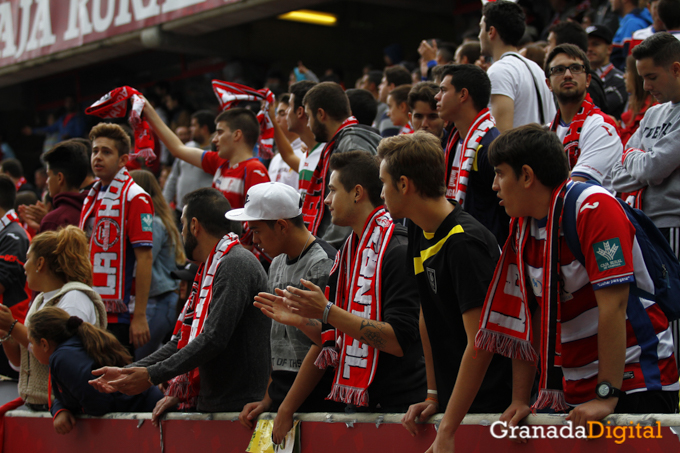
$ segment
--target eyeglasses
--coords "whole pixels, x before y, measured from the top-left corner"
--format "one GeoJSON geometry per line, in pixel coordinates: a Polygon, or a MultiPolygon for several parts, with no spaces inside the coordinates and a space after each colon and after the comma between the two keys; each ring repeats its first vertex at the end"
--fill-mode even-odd
{"type": "Polygon", "coordinates": [[[560,65],[550,68],[550,75],[561,76],[565,74],[567,69],[570,71],[572,75],[577,74],[581,74],[586,70],[585,65],[581,64],[572,64],[568,66],[560,65]]]}

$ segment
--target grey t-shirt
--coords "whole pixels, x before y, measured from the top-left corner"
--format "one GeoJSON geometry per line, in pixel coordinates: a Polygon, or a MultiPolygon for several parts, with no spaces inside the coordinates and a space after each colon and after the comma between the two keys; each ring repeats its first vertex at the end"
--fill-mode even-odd
{"type": "MultiPolygon", "coordinates": [[[[271,349],[272,381],[269,387],[269,395],[276,405],[280,404],[290,388],[311,345],[312,341],[299,329],[272,321],[271,334],[271,349]]],[[[330,271],[333,265],[336,250],[324,241],[317,239],[298,258],[291,260],[284,254],[277,256],[272,262],[269,272],[269,284],[272,294],[275,288],[284,289],[289,286],[305,289],[300,282],[301,277],[324,289],[326,287],[330,271]]]]}

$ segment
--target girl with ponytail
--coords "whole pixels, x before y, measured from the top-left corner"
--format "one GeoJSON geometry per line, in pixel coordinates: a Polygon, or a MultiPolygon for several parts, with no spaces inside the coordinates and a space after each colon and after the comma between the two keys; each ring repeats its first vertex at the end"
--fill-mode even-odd
{"type": "Polygon", "coordinates": [[[170,273],[185,264],[185,257],[183,243],[179,232],[174,220],[172,212],[163,196],[162,191],[154,175],[147,170],[134,170],[129,173],[134,181],[150,195],[154,207],[153,228],[153,248],[152,279],[146,311],[147,320],[150,331],[150,341],[135,350],[135,360],[140,360],[157,350],[166,336],[171,333],[177,319],[177,307],[179,282],[171,277],[170,273]]]}
{"type": "MultiPolygon", "coordinates": [[[[26,318],[46,307],[55,306],[62,308],[67,312],[101,328],[105,328],[107,324],[106,311],[99,295],[92,288],[92,268],[89,258],[88,241],[83,231],[73,226],[55,231],[48,231],[40,234],[33,238],[24,267],[29,288],[38,294],[32,304],[26,318]]],[[[20,369],[18,390],[21,397],[29,408],[36,410],[47,410],[48,396],[48,368],[40,363],[28,350],[27,328],[31,321],[27,321],[25,326],[15,320],[10,310],[4,306],[0,307],[0,334],[7,339],[2,343],[4,351],[11,363],[20,369]]]]}
{"type": "Polygon", "coordinates": [[[130,396],[119,393],[100,393],[87,383],[93,378],[91,371],[107,365],[122,367],[131,362],[131,356],[112,334],[56,307],[46,307],[34,313],[29,317],[28,337],[33,354],[40,363],[49,367],[51,387],[55,396],[50,401],[50,411],[54,418],[53,424],[56,432],[60,434],[66,434],[72,430],[75,425],[74,414],[84,414],[97,416],[112,412],[150,412],[163,395],[157,387],[152,387],[138,395],[130,396]]]}

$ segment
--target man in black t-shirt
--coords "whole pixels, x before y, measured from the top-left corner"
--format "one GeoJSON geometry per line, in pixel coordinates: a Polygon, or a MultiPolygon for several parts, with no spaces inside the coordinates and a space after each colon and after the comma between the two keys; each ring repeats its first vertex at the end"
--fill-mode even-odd
{"type": "Polygon", "coordinates": [[[445,167],[439,140],[424,131],[385,139],[378,148],[378,154],[381,159],[380,176],[383,183],[383,197],[393,217],[411,219],[409,227],[409,265],[414,270],[421,302],[421,336],[428,370],[434,370],[434,376],[428,377],[428,396],[425,401],[411,406],[401,423],[414,435],[418,432],[415,421],[424,421],[439,410],[446,410],[434,444],[442,451],[453,451],[453,434],[467,412],[486,413],[504,412],[511,400],[511,373],[509,360],[475,348],[474,342],[478,329],[482,306],[501,251],[492,233],[469,214],[463,211],[459,204],[446,198],[444,180],[445,167]]]}

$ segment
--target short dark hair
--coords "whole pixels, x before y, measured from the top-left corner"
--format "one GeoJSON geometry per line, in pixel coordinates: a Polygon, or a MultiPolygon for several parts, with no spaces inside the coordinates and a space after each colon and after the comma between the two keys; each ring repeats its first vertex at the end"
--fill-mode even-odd
{"type": "Polygon", "coordinates": [[[680,61],[680,41],[672,34],[665,32],[657,32],[646,39],[633,49],[633,57],[637,60],[648,58],[652,58],[655,66],[667,68],[675,62],[680,61]]]}
{"type": "Polygon", "coordinates": [[[479,42],[470,42],[461,44],[460,49],[460,57],[467,57],[468,63],[473,64],[480,58],[481,54],[481,46],[479,42]]]}
{"type": "MultiPolygon", "coordinates": [[[[297,216],[289,219],[284,219],[293,225],[295,227],[301,229],[305,228],[305,225],[302,214],[301,214],[297,216]]],[[[263,221],[270,229],[274,230],[274,225],[279,221],[277,220],[265,220],[263,221]]]]}
{"type": "Polygon", "coordinates": [[[68,188],[79,189],[86,176],[90,163],[87,159],[87,148],[82,142],[74,140],[68,140],[59,143],[43,155],[43,160],[49,167],[53,174],[62,173],[68,188]]]}
{"type": "Polygon", "coordinates": [[[35,205],[38,201],[38,197],[36,193],[31,190],[23,190],[25,191],[20,191],[16,193],[15,201],[14,204],[13,209],[18,212],[18,207],[22,205],[35,205]]]}
{"type": "Polygon", "coordinates": [[[437,44],[438,50],[442,57],[446,62],[453,62],[457,46],[453,43],[447,42],[441,42],[437,44]]]}
{"type": "Polygon", "coordinates": [[[97,138],[103,137],[113,140],[116,146],[115,147],[119,157],[129,153],[131,146],[131,142],[129,134],[125,130],[124,128],[117,124],[111,123],[104,123],[102,122],[93,127],[90,132],[89,137],[92,142],[97,138]]]}
{"type": "Polygon", "coordinates": [[[389,95],[394,100],[397,105],[408,102],[408,97],[413,85],[407,84],[405,85],[401,85],[392,90],[389,95]]]}
{"type": "Polygon", "coordinates": [[[345,92],[349,100],[352,116],[354,116],[360,124],[371,126],[377,114],[378,103],[370,91],[363,89],[349,89],[345,92]]]}
{"type": "Polygon", "coordinates": [[[474,107],[479,111],[483,110],[489,103],[491,92],[491,83],[486,72],[477,66],[472,64],[458,65],[453,64],[443,66],[442,75],[442,81],[447,75],[452,75],[451,83],[458,92],[464,88],[467,89],[473,101],[474,107]]]}
{"type": "Polygon", "coordinates": [[[556,45],[567,44],[573,44],[585,52],[587,52],[588,46],[588,35],[583,27],[579,23],[571,21],[565,21],[555,24],[549,28],[549,32],[553,33],[555,37],[556,45]]]}
{"type": "Polygon", "coordinates": [[[580,59],[583,63],[586,70],[586,74],[590,74],[591,68],[590,63],[585,52],[578,47],[572,44],[561,44],[552,49],[545,61],[544,72],[547,79],[550,79],[550,66],[553,59],[560,54],[565,54],[570,57],[576,59],[580,59]]]}
{"type": "Polygon", "coordinates": [[[408,105],[412,111],[415,107],[416,102],[421,101],[427,103],[432,110],[436,110],[436,102],[435,97],[439,91],[439,86],[433,82],[419,82],[412,87],[408,95],[408,105]]]}
{"type": "Polygon", "coordinates": [[[657,6],[657,10],[659,18],[665,25],[667,30],[677,30],[680,26],[680,0],[660,0],[657,6]]]}
{"type": "Polygon", "coordinates": [[[185,208],[185,217],[188,223],[192,218],[196,218],[201,225],[210,235],[220,238],[231,232],[240,234],[242,228],[239,222],[231,221],[224,216],[231,209],[231,205],[221,192],[212,188],[201,188],[185,195],[183,201],[185,208]]]}
{"type": "Polygon", "coordinates": [[[383,71],[377,70],[372,70],[367,73],[367,74],[369,82],[374,84],[376,88],[376,90],[382,80],[383,75],[383,71]]]}
{"type": "Polygon", "coordinates": [[[20,178],[24,176],[23,167],[20,161],[14,158],[3,159],[0,163],[1,168],[2,166],[2,171],[8,174],[12,177],[16,178],[20,178]]]}
{"type": "Polygon", "coordinates": [[[521,7],[515,3],[510,1],[498,1],[487,3],[483,9],[483,15],[485,19],[486,32],[492,26],[496,29],[501,39],[506,45],[517,46],[524,35],[526,26],[525,24],[526,18],[524,13],[521,7]]]}
{"type": "Polygon", "coordinates": [[[402,175],[412,180],[417,191],[424,197],[436,199],[446,194],[446,174],[444,156],[440,140],[429,132],[418,131],[412,134],[406,134],[383,138],[378,147],[378,157],[386,162],[386,168],[395,184],[402,175]]]}
{"type": "Polygon", "coordinates": [[[280,95],[279,95],[276,100],[279,103],[285,103],[283,104],[289,105],[290,103],[290,94],[288,93],[284,93],[280,95]]]}
{"type": "Polygon", "coordinates": [[[349,100],[346,95],[341,86],[333,82],[321,82],[310,89],[304,97],[303,104],[308,106],[313,115],[316,116],[318,109],[323,109],[330,118],[336,121],[343,121],[351,115],[351,110],[349,100]]]}
{"type": "Polygon", "coordinates": [[[375,207],[384,205],[381,197],[382,187],[379,177],[379,166],[375,157],[367,152],[360,150],[338,153],[333,154],[330,160],[329,166],[332,171],[338,171],[340,181],[346,191],[350,191],[357,185],[361,185],[368,194],[371,204],[375,207]]]}
{"type": "Polygon", "coordinates": [[[0,174],[0,206],[3,210],[8,211],[15,208],[14,207],[16,196],[16,188],[14,183],[8,176],[0,174]]]}
{"type": "Polygon", "coordinates": [[[215,117],[214,113],[208,110],[201,110],[194,112],[191,116],[191,118],[196,120],[200,128],[204,126],[208,127],[209,133],[212,134],[215,132],[216,126],[215,117]]]}
{"type": "Polygon", "coordinates": [[[558,186],[569,177],[569,165],[563,145],[557,135],[546,127],[535,124],[529,124],[504,132],[492,142],[488,154],[489,162],[494,166],[498,166],[504,163],[508,164],[513,170],[518,179],[521,175],[524,164],[531,167],[538,180],[547,187],[554,188],[558,186]]]}
{"type": "Polygon", "coordinates": [[[87,138],[76,137],[68,140],[75,141],[82,144],[85,148],[86,154],[86,158],[88,163],[87,174],[90,176],[95,176],[91,166],[92,144],[91,140],[87,138]]]}
{"type": "Polygon", "coordinates": [[[384,76],[386,79],[388,85],[394,84],[394,87],[406,84],[410,84],[412,80],[410,71],[401,65],[394,65],[389,67],[384,70],[384,76]]]}
{"type": "Polygon", "coordinates": [[[318,83],[311,81],[307,80],[303,80],[290,85],[290,93],[294,95],[293,104],[293,109],[296,110],[300,107],[304,107],[303,100],[308,91],[318,83]]]}
{"type": "Polygon", "coordinates": [[[215,119],[216,126],[220,122],[225,122],[232,132],[239,130],[242,132],[246,145],[252,148],[254,147],[258,139],[260,132],[260,125],[254,112],[245,108],[232,108],[220,113],[215,119]]]}

